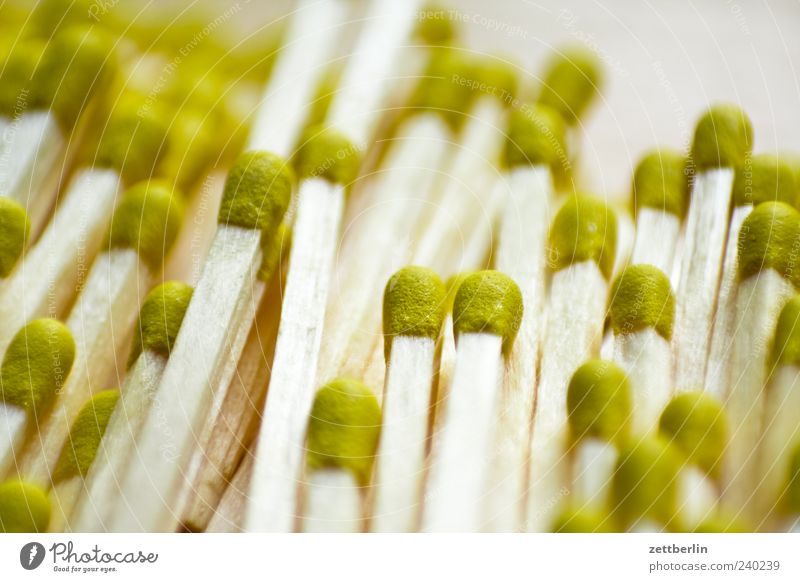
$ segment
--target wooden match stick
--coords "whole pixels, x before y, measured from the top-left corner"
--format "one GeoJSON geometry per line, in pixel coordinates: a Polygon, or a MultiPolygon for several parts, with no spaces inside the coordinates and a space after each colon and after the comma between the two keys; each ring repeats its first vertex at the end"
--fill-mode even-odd
{"type": "Polygon", "coordinates": [[[446,294],[444,285],[434,272],[426,268],[412,266],[400,270],[388,281],[384,294],[383,316],[387,363],[387,377],[384,385],[382,426],[376,462],[370,530],[378,532],[414,532],[419,524],[429,434],[432,392],[436,371],[436,348],[444,316],[446,294]]]}
{"type": "Polygon", "coordinates": [[[673,273],[674,260],[688,201],[690,183],[689,178],[691,168],[686,157],[678,152],[668,149],[659,149],[646,154],[639,162],[634,172],[632,191],[633,199],[636,210],[636,230],[631,263],[653,265],[669,276],[673,273]]]}
{"type": "MultiPolygon", "coordinates": [[[[607,510],[613,474],[617,460],[619,446],[628,440],[633,418],[633,391],[624,370],[612,362],[600,360],[590,360],[577,369],[571,379],[567,393],[567,407],[571,442],[570,453],[572,457],[571,488],[568,506],[581,511],[603,512],[607,510]]],[[[554,525],[553,530],[557,531],[564,526],[554,525]]],[[[555,521],[564,521],[563,515],[555,521]]]]}
{"type": "Polygon", "coordinates": [[[714,397],[702,392],[687,392],[674,397],[665,408],[659,420],[659,432],[670,440],[686,460],[680,472],[676,497],[676,510],[682,529],[691,531],[718,516],[720,480],[729,434],[727,418],[721,404],[714,397]]]}
{"type": "Polygon", "coordinates": [[[54,319],[39,319],[33,321],[18,331],[5,354],[0,372],[0,394],[2,398],[0,405],[0,476],[6,475],[17,463],[16,454],[20,452],[27,432],[38,424],[67,380],[75,357],[75,342],[68,328],[54,319]]]}
{"type": "Polygon", "coordinates": [[[308,422],[308,437],[305,476],[301,485],[301,530],[308,532],[358,532],[364,530],[365,488],[370,480],[375,453],[381,428],[381,410],[372,390],[355,380],[337,379],[322,387],[316,394],[308,422]]]}
{"type": "Polygon", "coordinates": [[[148,289],[164,258],[168,253],[182,222],[182,209],[172,190],[159,182],[145,182],[131,188],[124,195],[113,215],[107,238],[107,249],[96,260],[66,324],[76,338],[76,360],[74,370],[58,395],[50,412],[39,423],[39,436],[29,442],[20,464],[20,474],[34,482],[48,483],[63,443],[80,408],[96,390],[102,389],[114,375],[117,357],[130,336],[141,301],[140,293],[148,289]]]}
{"type": "Polygon", "coordinates": [[[694,183],[686,223],[681,260],[681,269],[677,293],[674,346],[676,373],[676,389],[693,391],[704,384],[711,337],[712,319],[715,309],[729,223],[728,219],[735,168],[741,166],[752,149],[752,126],[744,112],[732,105],[716,105],[708,110],[697,123],[692,146],[691,161],[695,169],[694,183]]]}
{"type": "Polygon", "coordinates": [[[578,366],[598,352],[602,336],[608,290],[607,279],[611,274],[616,255],[616,216],[600,199],[582,195],[569,198],[557,213],[550,231],[549,265],[554,272],[550,286],[547,310],[547,327],[544,338],[539,386],[537,390],[532,434],[527,515],[524,526],[528,531],[548,531],[554,519],[554,512],[560,504],[561,491],[567,479],[566,442],[568,428],[565,403],[568,383],[578,366]]]}
{"type": "Polygon", "coordinates": [[[143,302],[128,363],[128,370],[118,403],[103,434],[96,457],[87,472],[83,471],[85,491],[68,521],[73,531],[101,531],[110,520],[121,499],[119,488],[127,473],[131,458],[137,455],[136,443],[151,408],[153,397],[161,378],[193,292],[191,287],[179,282],[167,282],[154,288],[143,302]]]}
{"type": "Polygon", "coordinates": [[[633,431],[641,436],[656,429],[659,416],[670,399],[674,389],[671,344],[675,307],[675,302],[668,276],[652,265],[639,264],[627,267],[615,280],[610,291],[609,319],[615,335],[613,360],[626,371],[632,388],[634,406],[633,431]]]}
{"type": "Polygon", "coordinates": [[[505,366],[505,359],[510,352],[519,328],[523,313],[522,295],[516,283],[507,276],[496,271],[480,271],[466,278],[459,287],[454,301],[453,316],[457,345],[457,358],[440,431],[434,436],[422,523],[423,531],[480,531],[486,519],[483,500],[488,482],[493,443],[500,401],[500,389],[505,366]]]}
{"type": "Polygon", "coordinates": [[[115,206],[119,187],[123,183],[134,184],[151,176],[165,146],[166,125],[154,115],[139,111],[140,103],[134,99],[128,99],[118,105],[111,114],[99,142],[92,166],[78,170],[52,219],[37,242],[27,253],[23,262],[0,290],[0,318],[5,323],[0,328],[0,354],[4,351],[16,330],[35,317],[63,317],[79,288],[84,284],[85,271],[99,252],[115,206]]]}
{"type": "Polygon", "coordinates": [[[250,326],[241,323],[253,320],[255,308],[253,294],[262,255],[261,237],[274,235],[289,204],[293,187],[293,174],[284,159],[266,152],[250,152],[241,155],[229,173],[218,217],[218,227],[206,262],[155,396],[154,404],[163,414],[150,414],[142,430],[139,458],[135,458],[121,489],[127,505],[118,512],[110,526],[114,531],[144,530],[149,531],[172,530],[179,516],[172,510],[188,477],[185,473],[191,460],[193,438],[203,433],[203,415],[208,413],[219,387],[229,385],[250,326]],[[165,444],[164,427],[169,427],[171,435],[165,444]]]}
{"type": "Polygon", "coordinates": [[[792,207],[780,202],[766,202],[756,207],[744,221],[740,230],[737,274],[739,282],[736,300],[735,334],[731,360],[728,397],[724,402],[731,426],[731,437],[724,470],[723,508],[734,515],[754,501],[753,497],[760,475],[758,471],[759,462],[757,444],[763,435],[764,393],[768,378],[769,342],[773,336],[779,314],[784,305],[796,292],[800,279],[794,263],[794,257],[800,244],[800,214],[792,207]]]}
{"type": "Polygon", "coordinates": [[[713,327],[705,385],[705,390],[719,399],[725,399],[728,392],[733,339],[737,332],[734,326],[736,317],[737,259],[740,231],[742,224],[754,207],[763,202],[778,201],[794,206],[797,193],[797,187],[792,166],[772,155],[763,154],[746,158],[744,165],[737,169],[733,186],[733,208],[730,221],[719,292],[713,327]]]}
{"type": "Polygon", "coordinates": [[[86,485],[85,479],[94,461],[110,419],[119,399],[120,394],[119,390],[104,390],[96,393],[81,409],[73,423],[68,436],[64,443],[53,473],[52,486],[50,491],[51,505],[53,509],[49,527],[50,531],[59,532],[70,529],[70,516],[86,485]]]}

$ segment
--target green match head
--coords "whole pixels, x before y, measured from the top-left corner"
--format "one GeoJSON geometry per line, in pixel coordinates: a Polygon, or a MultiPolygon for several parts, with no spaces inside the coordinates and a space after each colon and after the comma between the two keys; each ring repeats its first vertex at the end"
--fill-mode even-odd
{"type": "Polygon", "coordinates": [[[712,478],[717,478],[721,470],[722,461],[728,440],[728,427],[727,418],[721,405],[712,397],[701,392],[687,392],[674,397],[666,407],[660,417],[659,426],[661,434],[672,441],[675,446],[686,458],[688,462],[697,466],[712,478]]]}
{"type": "Polygon", "coordinates": [[[787,480],[784,492],[782,507],[789,515],[796,515],[800,514],[800,442],[793,444],[793,450],[789,460],[789,465],[787,468],[787,480]]]}
{"type": "Polygon", "coordinates": [[[479,58],[473,65],[473,73],[474,77],[472,89],[477,96],[488,95],[496,98],[503,106],[509,106],[514,103],[519,89],[519,78],[517,66],[508,59],[492,56],[479,58]]]}
{"type": "Polygon", "coordinates": [[[671,340],[675,309],[675,300],[668,277],[659,269],[651,265],[639,264],[626,267],[618,276],[612,286],[610,294],[609,319],[615,334],[630,334],[646,328],[653,328],[666,340],[671,340]]]}
{"type": "Polygon", "coordinates": [[[570,507],[560,513],[555,520],[551,528],[551,533],[613,533],[612,524],[607,513],[602,512],[586,507],[574,508],[570,507]]]}
{"type": "Polygon", "coordinates": [[[522,320],[524,306],[521,292],[517,284],[505,274],[490,269],[473,273],[464,279],[458,288],[454,301],[453,310],[454,331],[457,337],[463,333],[486,333],[503,337],[503,352],[507,355],[511,350],[522,320]]]}
{"type": "Polygon", "coordinates": [[[780,365],[789,365],[800,366],[800,294],[786,302],[779,315],[771,348],[771,366],[780,365]]]}
{"type": "Polygon", "coordinates": [[[148,350],[165,356],[169,355],[176,339],[193,293],[193,288],[185,283],[174,281],[170,281],[155,287],[146,297],[140,310],[138,323],[136,327],[134,340],[128,363],[130,367],[144,350],[148,350]]]}
{"type": "Polygon", "coordinates": [[[82,407],[72,424],[68,437],[65,441],[53,473],[53,481],[57,482],[73,478],[78,476],[85,477],[93,462],[114,409],[119,397],[119,390],[106,390],[97,393],[82,407]]]}
{"type": "Polygon", "coordinates": [[[361,486],[365,486],[369,482],[381,427],[381,410],[373,392],[363,384],[355,380],[339,378],[325,385],[316,394],[309,420],[307,452],[307,465],[310,471],[328,468],[337,468],[351,472],[361,486]]]}
{"type": "Polygon", "coordinates": [[[410,107],[430,110],[440,115],[454,131],[460,129],[466,118],[466,114],[476,95],[471,89],[474,70],[472,62],[462,51],[448,48],[441,48],[433,51],[429,62],[410,99],[410,107]]]}
{"type": "Polygon", "coordinates": [[[183,218],[183,205],[180,200],[180,195],[175,195],[170,185],[162,181],[154,180],[136,184],[124,193],[113,215],[108,234],[109,247],[114,248],[127,248],[136,250],[143,261],[153,270],[159,268],[170,250],[180,230],[183,218]]]}
{"type": "Polygon", "coordinates": [[[19,41],[11,48],[7,54],[3,54],[4,61],[0,65],[0,115],[13,118],[28,108],[31,101],[35,99],[35,88],[31,82],[45,46],[44,42],[38,39],[24,39],[19,41]]]}
{"type": "Polygon", "coordinates": [[[414,37],[420,42],[429,47],[446,46],[452,44],[458,35],[457,25],[451,17],[451,11],[443,6],[436,3],[431,3],[421,9],[419,13],[416,27],[414,33],[414,37]]]}
{"type": "Polygon", "coordinates": [[[266,230],[278,227],[289,205],[295,180],[293,171],[287,161],[274,154],[261,151],[244,152],[239,156],[228,174],[223,193],[218,219],[219,224],[251,229],[266,230]]]}
{"type": "Polygon", "coordinates": [[[575,125],[599,93],[603,80],[602,64],[594,53],[583,47],[574,46],[554,54],[545,68],[539,102],[558,111],[568,125],[575,125]]]}
{"type": "Polygon", "coordinates": [[[676,509],[676,495],[679,472],[681,468],[681,458],[669,441],[661,437],[645,437],[640,440],[632,440],[622,445],[612,480],[612,504],[617,522],[624,530],[642,519],[651,519],[663,525],[671,525],[676,509]]]}
{"type": "Polygon", "coordinates": [[[310,127],[301,140],[299,148],[292,161],[296,173],[299,179],[322,178],[332,183],[348,186],[357,178],[361,163],[361,155],[358,147],[354,144],[342,133],[332,129],[319,126],[310,127]]]}
{"type": "Polygon", "coordinates": [[[679,152],[668,149],[660,149],[648,153],[641,159],[634,172],[633,181],[633,199],[636,208],[647,207],[670,213],[681,218],[685,215],[689,191],[691,168],[688,158],[679,152]]]}
{"type": "Polygon", "coordinates": [[[612,362],[595,359],[585,363],[576,370],[569,383],[567,395],[567,410],[572,438],[577,442],[587,438],[596,438],[611,442],[623,442],[628,438],[630,420],[632,415],[632,400],[631,389],[625,372],[612,362]]]}
{"type": "Polygon", "coordinates": [[[46,533],[50,521],[51,505],[47,493],[38,486],[19,480],[13,479],[0,484],[0,532],[7,533],[46,533]]]}
{"type": "Polygon", "coordinates": [[[561,208],[554,219],[550,233],[550,256],[552,268],[557,271],[564,269],[576,263],[590,260],[595,261],[606,278],[611,277],[616,255],[617,233],[617,219],[614,211],[598,198],[587,195],[577,195],[571,197],[561,208]]]}
{"type": "Polygon", "coordinates": [[[263,231],[261,239],[262,261],[259,269],[258,276],[261,281],[267,282],[271,279],[283,258],[289,255],[292,242],[292,228],[283,222],[276,229],[272,229],[268,231],[263,231]]]}
{"type": "Polygon", "coordinates": [[[763,202],[776,201],[784,202],[790,205],[794,205],[798,195],[798,186],[796,182],[794,169],[791,164],[771,154],[761,154],[753,156],[748,156],[741,167],[737,168],[733,186],[733,201],[736,206],[751,204],[757,205],[763,202]]]}
{"type": "Polygon", "coordinates": [[[794,267],[795,250],[800,242],[800,213],[790,206],[781,202],[768,202],[757,205],[742,224],[738,240],[738,275],[740,280],[744,280],[765,270],[772,269],[780,274],[796,286],[800,286],[800,271],[794,267]]]}
{"type": "Polygon", "coordinates": [[[101,95],[116,71],[116,60],[114,54],[114,41],[96,28],[78,26],[67,28],[60,32],[48,42],[36,74],[37,94],[40,106],[52,109],[65,129],[72,128],[94,95],[101,95]]]}
{"type": "Polygon", "coordinates": [[[64,384],[71,370],[75,355],[75,343],[72,335],[67,327],[56,320],[44,318],[32,321],[17,332],[8,347],[0,369],[0,389],[2,389],[2,398],[5,403],[19,407],[32,414],[44,410],[64,384]]]}
{"type": "Polygon", "coordinates": [[[512,109],[509,114],[508,133],[505,145],[505,160],[508,167],[547,165],[555,177],[563,178],[568,171],[570,164],[566,142],[566,126],[558,113],[542,104],[520,109],[512,109]]]}
{"type": "Polygon", "coordinates": [[[385,357],[389,358],[393,337],[398,336],[426,337],[435,341],[439,336],[445,315],[446,291],[444,284],[435,272],[425,267],[410,266],[397,271],[388,281],[384,291],[383,302],[383,327],[385,347],[385,357]]]}
{"type": "Polygon", "coordinates": [[[0,199],[0,278],[5,278],[11,273],[21,257],[29,239],[31,228],[26,211],[19,203],[3,195],[0,199]]]}
{"type": "Polygon", "coordinates": [[[722,167],[736,168],[742,165],[752,149],[753,141],[753,132],[751,122],[747,115],[739,107],[729,104],[721,104],[710,107],[701,117],[696,126],[692,148],[692,160],[698,170],[722,167]]]}
{"type": "Polygon", "coordinates": [[[131,97],[120,102],[114,109],[100,138],[95,162],[96,166],[107,167],[118,171],[126,182],[130,184],[147,179],[157,174],[157,163],[162,153],[166,150],[167,126],[151,109],[143,108],[141,103],[131,97]]]}

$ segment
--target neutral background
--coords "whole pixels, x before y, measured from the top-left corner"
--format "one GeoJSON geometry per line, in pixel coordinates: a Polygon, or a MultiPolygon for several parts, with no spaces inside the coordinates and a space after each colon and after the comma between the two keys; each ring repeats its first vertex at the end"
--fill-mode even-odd
{"type": "MultiPolygon", "coordinates": [[[[722,100],[740,103],[752,118],[756,136],[756,152],[792,151],[800,153],[800,0],[452,0],[445,4],[461,11],[468,44],[481,50],[513,56],[527,72],[529,85],[536,85],[543,63],[554,47],[568,43],[581,43],[595,51],[605,63],[607,79],[600,101],[583,126],[583,171],[592,190],[614,196],[627,193],[631,168],[646,149],[658,145],[688,147],[697,115],[711,102],[722,100]]],[[[290,12],[293,2],[280,0],[256,3],[267,19],[290,12]]],[[[249,5],[239,13],[244,27],[259,26],[249,5]]],[[[225,4],[215,0],[213,11],[225,4]]]]}

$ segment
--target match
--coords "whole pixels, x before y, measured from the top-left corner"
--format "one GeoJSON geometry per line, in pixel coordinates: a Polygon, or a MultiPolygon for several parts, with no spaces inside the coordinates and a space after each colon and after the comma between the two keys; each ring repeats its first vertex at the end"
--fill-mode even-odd
{"type": "Polygon", "coordinates": [[[567,199],[554,218],[549,235],[549,268],[553,271],[547,307],[547,325],[543,342],[539,384],[537,391],[531,436],[528,501],[525,525],[528,531],[548,531],[553,521],[560,489],[567,482],[566,453],[568,423],[565,404],[569,380],[581,364],[598,353],[602,337],[609,283],[616,253],[616,217],[602,200],[588,195],[573,195],[567,199]]]}
{"type": "Polygon", "coordinates": [[[370,529],[377,532],[415,532],[419,525],[432,404],[432,391],[437,372],[436,350],[443,322],[446,299],[445,287],[437,275],[428,268],[410,266],[400,270],[389,279],[383,296],[383,315],[387,365],[386,379],[384,384],[382,429],[377,451],[370,529]]]}
{"type": "Polygon", "coordinates": [[[441,424],[433,440],[421,530],[431,532],[480,531],[484,524],[483,501],[488,483],[493,441],[499,410],[501,385],[506,361],[518,332],[523,314],[523,301],[520,289],[512,279],[498,271],[480,271],[465,278],[459,287],[454,300],[453,317],[457,346],[456,361],[441,424]]]}
{"type": "Polygon", "coordinates": [[[675,323],[674,351],[676,390],[693,390],[704,385],[714,316],[727,236],[735,169],[741,166],[750,154],[753,142],[751,122],[743,111],[732,105],[716,105],[705,112],[696,125],[690,158],[695,173],[683,240],[680,275],[678,284],[675,323]]]}

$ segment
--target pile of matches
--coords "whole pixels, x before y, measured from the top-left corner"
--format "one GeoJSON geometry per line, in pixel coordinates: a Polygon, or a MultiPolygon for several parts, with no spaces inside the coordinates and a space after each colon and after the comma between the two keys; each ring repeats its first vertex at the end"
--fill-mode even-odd
{"type": "Polygon", "coordinates": [[[219,531],[452,532],[785,531],[800,528],[800,280],[800,163],[753,151],[753,129],[747,115],[733,104],[711,104],[697,123],[690,151],[652,150],[633,169],[629,206],[616,205],[578,185],[580,127],[603,86],[603,70],[594,53],[574,47],[556,49],[544,70],[528,73],[513,63],[460,46],[454,13],[412,0],[299,0],[289,16],[246,37],[222,29],[224,21],[193,13],[172,24],[114,17],[102,2],[43,0],[31,12],[6,1],[0,8],[0,357],[0,531],[219,531]]]}

